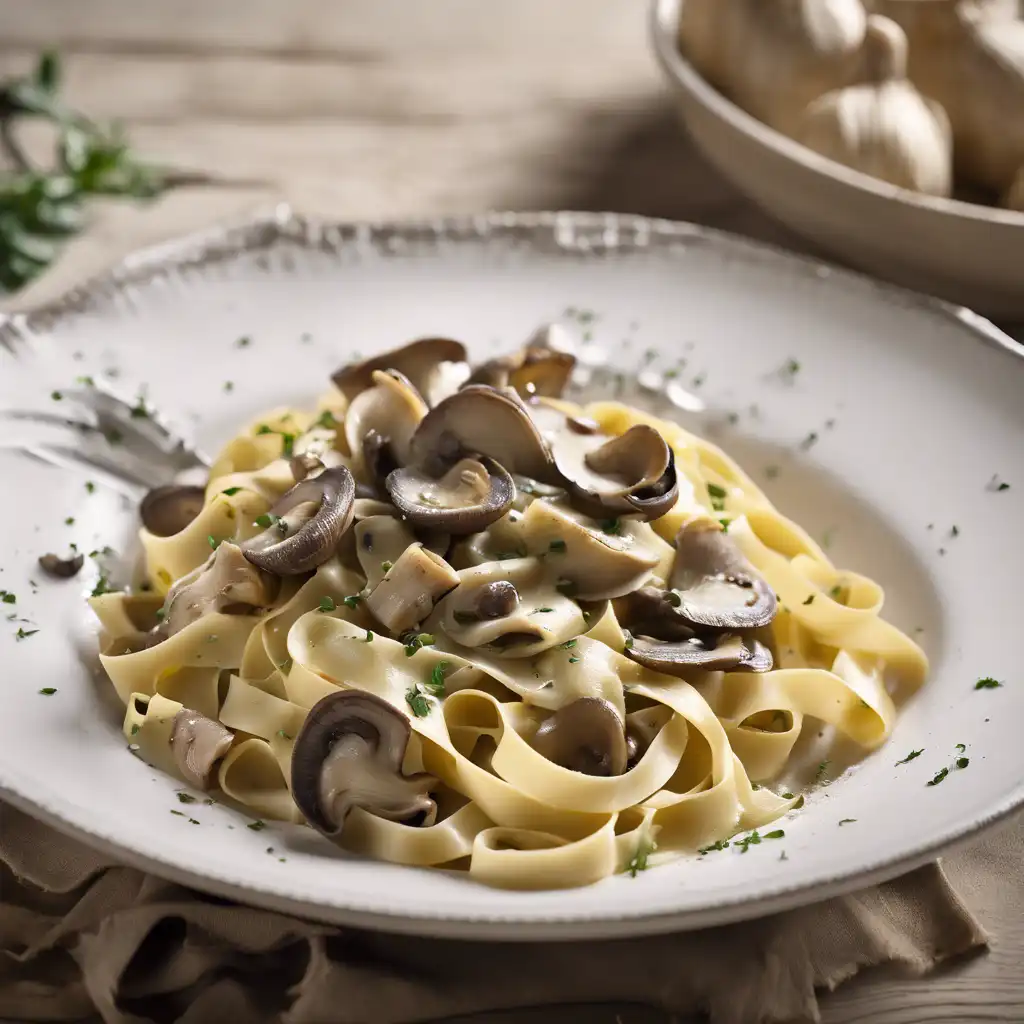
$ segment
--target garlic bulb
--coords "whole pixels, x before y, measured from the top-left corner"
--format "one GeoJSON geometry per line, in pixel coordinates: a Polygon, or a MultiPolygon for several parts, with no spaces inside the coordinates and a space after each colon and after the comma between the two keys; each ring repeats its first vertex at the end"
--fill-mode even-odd
{"type": "Polygon", "coordinates": [[[684,0],[680,24],[680,46],[700,72],[714,85],[758,119],[790,135],[805,106],[825,92],[853,81],[864,36],[866,16],[863,0],[684,0]]]}
{"type": "Polygon", "coordinates": [[[923,97],[906,77],[907,39],[897,24],[886,18],[874,14],[868,18],[864,47],[864,71],[870,81],[830,92],[808,106],[800,119],[795,137],[810,148],[833,160],[900,187],[938,196],[949,196],[952,184],[952,135],[947,117],[939,105],[923,97]]]}
{"type": "Polygon", "coordinates": [[[1019,20],[1018,0],[874,0],[874,5],[905,26],[910,42],[909,77],[922,92],[940,102],[950,118],[954,136],[954,153],[957,172],[966,181],[1005,194],[1024,161],[1024,21],[1019,20]]]}

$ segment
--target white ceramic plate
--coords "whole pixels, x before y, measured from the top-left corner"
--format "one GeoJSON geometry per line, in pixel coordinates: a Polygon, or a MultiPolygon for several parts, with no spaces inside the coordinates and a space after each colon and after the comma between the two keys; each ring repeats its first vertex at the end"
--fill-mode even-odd
{"type": "Polygon", "coordinates": [[[17,593],[17,605],[0,607],[32,623],[0,621],[0,795],[131,864],[206,890],[308,916],[403,931],[492,938],[560,938],[634,934],[708,925],[762,914],[869,884],[913,867],[1003,816],[1024,800],[1024,699],[1019,642],[1024,553],[1024,360],[1016,345],[974,315],[819,265],[687,225],[604,215],[496,215],[465,220],[363,227],[312,225],[281,210],[274,218],[147,252],[45,311],[0,327],[0,400],[44,404],[71,376],[117,370],[125,387],[147,384],[149,402],[178,416],[208,451],[266,406],[311,399],[343,360],[434,331],[466,339],[478,351],[517,343],[540,322],[573,309],[593,312],[591,360],[607,352],[614,373],[685,366],[675,380],[707,403],[704,414],[675,412],[687,426],[712,433],[762,482],[781,507],[830,545],[836,562],[876,577],[888,590],[887,617],[922,640],[934,664],[930,683],[904,708],[891,743],[811,797],[783,823],[786,839],[741,853],[735,848],[571,891],[522,893],[487,890],[457,875],[346,858],[305,828],[272,825],[252,832],[245,816],[223,805],[188,807],[198,826],[174,814],[176,784],[127,753],[108,683],[95,672],[94,644],[83,598],[96,581],[93,565],[70,583],[41,580],[34,561],[44,551],[125,545],[135,528],[133,509],[105,485],[88,494],[85,471],[60,471],[9,449],[0,449],[2,588],[17,593]],[[951,761],[962,742],[971,763],[932,788],[925,783],[951,761]],[[999,689],[974,690],[981,675],[1004,681],[999,689]],[[801,368],[788,380],[776,371],[794,358],[801,368]],[[895,762],[919,747],[925,753],[898,768],[895,762]],[[18,627],[40,631],[19,642],[18,627]],[[990,490],[993,475],[1011,487],[990,490]]]}

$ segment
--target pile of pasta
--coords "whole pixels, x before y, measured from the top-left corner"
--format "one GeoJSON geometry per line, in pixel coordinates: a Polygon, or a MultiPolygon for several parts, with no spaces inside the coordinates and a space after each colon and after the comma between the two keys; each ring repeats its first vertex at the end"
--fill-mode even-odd
{"type": "MultiPolygon", "coordinates": [[[[253,614],[217,612],[202,616],[155,645],[145,642],[170,587],[211,559],[211,543],[242,543],[260,532],[257,522],[294,483],[283,440],[345,419],[345,399],[333,392],[313,412],[281,408],[257,420],[226,445],[211,469],[201,511],[183,530],[165,538],[141,531],[151,593],[107,593],[90,601],[102,624],[101,662],[126,710],[125,733],[138,756],[163,770],[181,774],[169,752],[169,730],[183,707],[217,722],[231,732],[231,742],[209,783],[216,793],[261,819],[302,822],[291,791],[292,747],[312,706],[339,689],[359,689],[382,699],[408,718],[412,730],[402,766],[406,776],[425,771],[436,779],[437,818],[430,824],[389,820],[356,806],[336,842],[354,853],[406,865],[445,867],[490,886],[543,889],[587,885],[633,865],[675,858],[778,819],[797,804],[800,795],[779,795],[768,785],[784,771],[807,717],[827,723],[869,752],[886,741],[894,724],[893,681],[912,688],[925,679],[926,658],[914,642],[882,618],[883,592],[872,580],[836,568],[806,532],[776,510],[757,486],[721,449],[675,425],[612,401],[565,409],[597,423],[604,434],[619,436],[638,423],[653,426],[672,447],[680,486],[673,509],[649,525],[666,546],[692,518],[727,519],[728,535],[776,593],[779,609],[770,627],[775,664],[769,672],[695,671],[689,679],[660,674],[625,656],[628,640],[611,605],[576,638],[571,659],[549,650],[529,659],[486,658],[436,634],[413,652],[373,622],[363,601],[343,599],[366,592],[368,577],[339,555],[303,575],[283,579],[273,604],[253,614]],[[602,777],[569,770],[541,756],[529,740],[553,708],[582,696],[600,696],[627,721],[657,708],[659,728],[638,761],[622,774],[602,777]],[[430,714],[411,714],[408,696],[438,668],[448,676],[467,667],[471,684],[427,697],[430,714]]],[[[528,572],[538,555],[507,560],[508,573],[528,572]]]]}

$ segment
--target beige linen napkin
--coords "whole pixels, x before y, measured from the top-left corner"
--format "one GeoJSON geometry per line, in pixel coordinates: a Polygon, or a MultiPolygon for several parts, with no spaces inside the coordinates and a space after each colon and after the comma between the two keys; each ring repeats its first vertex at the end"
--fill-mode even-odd
{"type": "Polygon", "coordinates": [[[98,1013],[107,1024],[134,1024],[149,1020],[187,1024],[284,1021],[288,1024],[400,1024],[474,1014],[535,1005],[613,1001],[651,1004],[672,1013],[707,1011],[715,1024],[818,1020],[816,988],[831,989],[869,964],[896,963],[921,974],[944,959],[986,944],[984,932],[950,887],[938,865],[928,865],[888,884],[760,920],[691,933],[631,940],[561,943],[482,943],[391,936],[322,925],[214,898],[127,868],[6,805],[0,807],[0,1019],[71,1021],[98,1013]]]}

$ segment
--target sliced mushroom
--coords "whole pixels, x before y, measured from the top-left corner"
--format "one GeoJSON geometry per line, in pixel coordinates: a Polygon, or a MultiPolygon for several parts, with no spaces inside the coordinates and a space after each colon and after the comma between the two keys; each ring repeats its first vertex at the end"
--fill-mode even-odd
{"type": "Polygon", "coordinates": [[[201,513],[204,503],[204,488],[197,486],[172,484],[158,487],[149,491],[144,497],[140,505],[140,515],[144,526],[149,533],[160,537],[169,537],[186,528],[201,513]]]}
{"type": "Polygon", "coordinates": [[[271,525],[260,534],[246,542],[243,550],[246,558],[260,568],[279,576],[296,575],[310,571],[330,558],[352,522],[355,485],[351,472],[345,466],[339,466],[302,481],[286,492],[270,510],[271,525]]]}
{"type": "Polygon", "coordinates": [[[392,501],[404,518],[417,526],[444,531],[450,534],[463,535],[483,530],[502,516],[511,506],[515,496],[515,488],[511,476],[494,460],[486,457],[481,460],[463,458],[437,480],[414,468],[395,469],[387,478],[386,487],[392,501]]]}
{"type": "Polygon", "coordinates": [[[383,496],[386,492],[386,479],[399,465],[389,440],[374,429],[369,429],[363,438],[361,449],[363,463],[370,481],[376,493],[383,496]]]}
{"type": "Polygon", "coordinates": [[[638,514],[648,521],[664,516],[674,505],[678,496],[678,485],[673,450],[657,431],[645,424],[637,424],[620,436],[609,438],[605,435],[580,431],[578,419],[569,418],[565,427],[550,443],[557,471],[567,481],[575,506],[593,517],[606,517],[624,514],[638,514]]]}
{"type": "Polygon", "coordinates": [[[452,339],[433,337],[419,339],[369,360],[345,365],[332,375],[332,381],[350,402],[372,385],[374,371],[395,370],[404,375],[431,406],[456,390],[468,373],[467,353],[464,345],[452,339]]]}
{"type": "Polygon", "coordinates": [[[170,735],[170,745],[175,764],[184,779],[197,788],[204,790],[209,788],[216,762],[227,753],[233,742],[233,734],[221,724],[191,709],[183,708],[175,714],[170,735]]]}
{"type": "Polygon", "coordinates": [[[352,456],[361,460],[365,457],[364,441],[372,431],[376,433],[389,450],[389,456],[400,466],[408,461],[410,439],[429,410],[426,403],[407,377],[395,370],[375,370],[372,374],[373,386],[359,393],[352,401],[345,415],[344,428],[345,438],[352,456]]]}
{"type": "Polygon", "coordinates": [[[58,578],[72,578],[81,570],[84,564],[84,554],[73,549],[72,554],[67,558],[61,558],[53,553],[47,553],[39,557],[38,562],[40,566],[47,575],[58,578]]]}
{"type": "Polygon", "coordinates": [[[687,622],[695,625],[725,630],[752,629],[770,624],[776,613],[777,603],[774,591],[744,556],[733,540],[714,523],[697,520],[681,528],[675,539],[676,557],[670,580],[673,603],[677,602],[676,613],[687,622]]]}
{"type": "Polygon", "coordinates": [[[624,652],[630,659],[650,669],[685,679],[693,670],[716,671],[739,671],[766,672],[771,670],[773,662],[770,651],[758,641],[744,639],[736,634],[725,633],[714,636],[700,638],[695,634],[689,638],[673,641],[662,641],[636,635],[624,652]]]}
{"type": "Polygon", "coordinates": [[[383,579],[372,589],[365,602],[367,609],[392,633],[401,633],[411,629],[428,617],[436,603],[459,584],[459,577],[444,559],[418,544],[413,544],[386,570],[383,579]]]}
{"type": "Polygon", "coordinates": [[[334,429],[322,426],[315,426],[297,438],[289,465],[294,479],[297,483],[326,468],[332,468],[344,464],[344,457],[334,446],[336,433],[334,429]]]}
{"type": "Polygon", "coordinates": [[[543,552],[546,562],[559,577],[575,584],[575,597],[587,600],[603,600],[631,593],[649,581],[654,571],[664,564],[665,575],[671,563],[672,549],[654,533],[650,526],[633,518],[613,518],[595,522],[562,503],[548,500],[532,502],[522,517],[522,534],[530,551],[543,552]]]}
{"type": "Polygon", "coordinates": [[[486,650],[501,658],[524,658],[534,656],[572,639],[586,631],[587,625],[579,605],[559,591],[555,580],[548,577],[539,559],[522,558],[517,560],[491,562],[465,569],[458,573],[459,585],[439,604],[435,615],[427,624],[431,631],[441,632],[462,646],[486,650]]]}
{"type": "Polygon", "coordinates": [[[431,823],[437,808],[429,793],[438,780],[426,775],[403,776],[402,766],[411,731],[408,719],[387,702],[365,691],[343,689],[322,698],[311,708],[294,742],[291,766],[292,797],[307,821],[322,833],[334,839],[342,833],[348,813],[356,806],[391,821],[406,821],[422,814],[431,823]]]}
{"type": "Polygon", "coordinates": [[[617,776],[624,772],[628,759],[626,739],[622,720],[616,710],[608,701],[593,697],[583,697],[557,710],[540,725],[532,740],[533,749],[549,760],[570,770],[593,776],[617,776]]]}
{"type": "Polygon", "coordinates": [[[488,385],[497,388],[511,387],[524,399],[540,396],[559,398],[564,392],[576,363],[575,357],[571,353],[529,344],[518,352],[492,359],[475,368],[467,383],[488,385]]]}
{"type": "Polygon", "coordinates": [[[412,437],[408,462],[431,472],[441,473],[460,457],[476,455],[488,456],[508,471],[543,481],[551,479],[553,469],[548,448],[521,401],[512,393],[481,385],[470,385],[446,399],[428,413],[412,437]]]}
{"type": "Polygon", "coordinates": [[[170,590],[164,603],[164,618],[154,635],[159,639],[165,639],[207,614],[214,612],[239,612],[252,614],[255,609],[267,607],[272,603],[277,591],[277,581],[252,565],[238,546],[225,540],[202,566],[177,581],[170,590]]]}

